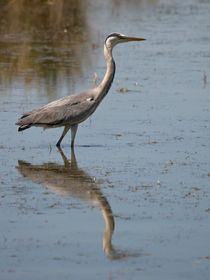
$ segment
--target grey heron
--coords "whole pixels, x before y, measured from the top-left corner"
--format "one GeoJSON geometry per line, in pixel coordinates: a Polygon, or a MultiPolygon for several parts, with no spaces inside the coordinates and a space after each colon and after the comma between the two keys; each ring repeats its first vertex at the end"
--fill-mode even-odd
{"type": "Polygon", "coordinates": [[[71,128],[71,145],[73,148],[76,134],[78,126],[78,124],[86,120],[96,109],[103,99],[107,94],[112,84],[114,78],[115,72],[115,62],[112,55],[112,50],[117,44],[132,41],[142,41],[146,39],[134,37],[129,37],[122,34],[116,33],[112,33],[105,39],[104,46],[104,54],[106,61],[107,65],[107,69],[104,77],[100,85],[92,89],[87,90],[78,94],[74,94],[51,102],[46,105],[34,110],[27,112],[23,113],[21,118],[17,120],[16,125],[19,125],[18,132],[29,128],[33,126],[48,128],[52,128],[64,126],[63,132],[56,145],[60,146],[61,142],[69,130],[71,128]]]}

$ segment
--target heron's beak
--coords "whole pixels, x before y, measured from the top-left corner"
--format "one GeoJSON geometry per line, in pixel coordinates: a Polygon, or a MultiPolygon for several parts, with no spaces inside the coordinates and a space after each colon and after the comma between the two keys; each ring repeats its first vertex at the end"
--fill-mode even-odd
{"type": "Polygon", "coordinates": [[[147,40],[143,38],[133,37],[122,36],[121,38],[126,42],[133,41],[140,41],[147,40]]]}

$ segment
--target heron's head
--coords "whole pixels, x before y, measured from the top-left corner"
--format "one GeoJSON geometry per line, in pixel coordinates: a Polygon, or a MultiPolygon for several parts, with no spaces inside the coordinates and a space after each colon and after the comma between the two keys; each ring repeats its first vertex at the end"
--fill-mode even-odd
{"type": "Polygon", "coordinates": [[[126,36],[123,34],[115,33],[111,33],[113,34],[108,35],[105,41],[105,44],[107,47],[112,49],[114,46],[120,43],[123,43],[133,41],[140,41],[147,40],[143,38],[133,37],[126,36]]]}

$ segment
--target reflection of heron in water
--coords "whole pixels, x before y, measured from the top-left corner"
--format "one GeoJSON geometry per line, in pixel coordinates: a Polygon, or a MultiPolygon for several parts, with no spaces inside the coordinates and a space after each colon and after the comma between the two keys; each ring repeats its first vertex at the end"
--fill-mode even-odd
{"type": "Polygon", "coordinates": [[[114,219],[111,207],[110,207],[109,203],[104,195],[101,191],[94,178],[90,176],[85,172],[82,169],[78,168],[73,148],[71,151],[71,161],[70,163],[60,148],[59,147],[59,151],[64,161],[64,165],[60,165],[56,163],[45,163],[41,165],[33,165],[27,162],[19,160],[19,166],[16,167],[19,172],[25,177],[30,178],[33,182],[44,185],[47,188],[52,190],[57,193],[61,195],[70,196],[86,201],[87,203],[97,205],[100,209],[102,213],[105,220],[106,228],[104,235],[103,241],[103,245],[104,251],[107,257],[111,259],[119,259],[131,256],[135,257],[138,255],[125,252],[126,251],[117,250],[113,247],[111,242],[114,229],[114,219]]]}

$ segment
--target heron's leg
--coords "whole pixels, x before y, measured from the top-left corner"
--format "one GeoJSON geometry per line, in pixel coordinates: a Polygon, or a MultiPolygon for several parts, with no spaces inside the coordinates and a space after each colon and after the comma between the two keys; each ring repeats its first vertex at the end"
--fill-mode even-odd
{"type": "Polygon", "coordinates": [[[70,127],[69,125],[66,125],[64,128],[63,132],[61,136],[56,145],[58,147],[59,147],[61,142],[68,131],[69,131],[70,127]]]}
{"type": "Polygon", "coordinates": [[[78,124],[74,124],[76,125],[71,126],[71,147],[75,146],[74,145],[74,141],[76,134],[78,126],[78,124]]]}

